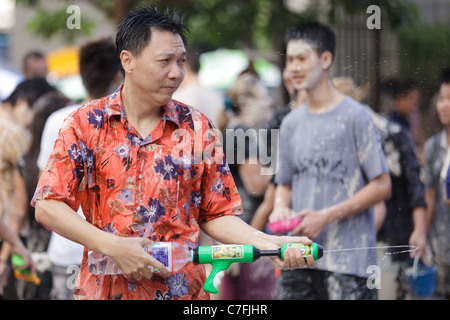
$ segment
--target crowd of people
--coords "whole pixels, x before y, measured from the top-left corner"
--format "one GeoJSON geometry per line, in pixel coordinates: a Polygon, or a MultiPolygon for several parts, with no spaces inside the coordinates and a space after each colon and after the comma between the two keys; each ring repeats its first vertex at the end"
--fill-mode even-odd
{"type": "Polygon", "coordinates": [[[389,114],[375,113],[366,100],[369,88],[358,87],[351,78],[329,78],[335,57],[336,36],[328,26],[313,22],[295,26],[285,35],[286,57],[282,83],[290,101],[284,106],[271,98],[270,92],[251,64],[239,74],[233,86],[225,94],[203,86],[198,81],[200,50],[187,46],[187,27],[177,15],[148,7],[130,12],[121,23],[115,42],[109,38],[89,42],[80,48],[80,75],[87,94],[83,101],[71,101],[46,80],[45,56],[34,52],[24,58],[24,79],[0,106],[0,239],[0,295],[2,299],[172,299],[176,298],[252,300],[327,299],[414,299],[406,273],[414,258],[438,267],[435,297],[448,300],[450,293],[450,249],[447,229],[450,224],[450,72],[443,70],[435,110],[443,127],[442,132],[426,139],[420,129],[419,88],[410,83],[397,83],[392,93],[394,107],[389,114]],[[316,242],[330,250],[382,246],[389,255],[372,250],[333,252],[316,261],[308,256],[306,262],[298,251],[289,251],[284,258],[263,258],[254,263],[234,264],[222,275],[218,295],[208,295],[201,289],[210,268],[188,264],[182,273],[171,274],[158,262],[141,249],[150,241],[177,241],[191,249],[199,245],[216,245],[224,243],[253,244],[258,247],[274,249],[287,242],[316,242]],[[88,272],[87,250],[93,250],[110,256],[123,271],[122,275],[93,275],[88,272]],[[26,265],[42,279],[39,285],[14,278],[10,257],[14,252],[24,256],[26,265]],[[172,150],[187,136],[172,138],[179,129],[185,130],[193,143],[200,137],[202,156],[208,149],[213,159],[199,160],[195,144],[178,154],[172,150]],[[301,217],[301,223],[284,235],[272,235],[266,224],[294,217],[301,217]],[[382,277],[391,272],[395,281],[374,289],[368,285],[369,266],[380,266],[382,277]],[[71,266],[78,266],[77,284],[69,282],[71,266]],[[270,167],[259,155],[275,150],[270,167]],[[396,254],[396,246],[410,246],[411,252],[396,254]],[[249,133],[247,139],[239,141],[237,132],[249,133]],[[268,134],[265,139],[259,139],[261,130],[268,134]],[[160,273],[151,273],[149,266],[155,267],[160,273]]]}

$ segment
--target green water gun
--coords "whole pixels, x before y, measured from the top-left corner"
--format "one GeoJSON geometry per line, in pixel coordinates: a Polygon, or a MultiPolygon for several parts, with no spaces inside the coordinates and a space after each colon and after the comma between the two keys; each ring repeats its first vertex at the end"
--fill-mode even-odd
{"type": "Polygon", "coordinates": [[[261,250],[252,245],[229,245],[207,246],[200,246],[193,250],[192,251],[192,261],[196,263],[205,264],[211,264],[213,268],[211,273],[204,284],[204,290],[211,293],[218,293],[218,290],[214,286],[213,282],[215,277],[219,272],[227,269],[233,262],[246,263],[253,262],[263,256],[277,256],[283,260],[284,258],[284,252],[289,248],[300,249],[305,260],[307,255],[312,255],[315,261],[323,256],[323,247],[313,242],[311,245],[307,245],[300,243],[289,243],[276,250],[261,250]]]}
{"type": "Polygon", "coordinates": [[[41,281],[37,274],[33,272],[28,268],[19,269],[25,264],[25,261],[23,257],[17,254],[13,254],[11,258],[13,267],[14,267],[14,275],[17,279],[21,279],[27,282],[32,282],[36,285],[40,285],[41,281]]]}

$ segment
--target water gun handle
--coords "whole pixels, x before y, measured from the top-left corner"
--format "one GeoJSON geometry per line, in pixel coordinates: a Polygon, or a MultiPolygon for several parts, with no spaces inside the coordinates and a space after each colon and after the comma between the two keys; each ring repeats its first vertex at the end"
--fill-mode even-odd
{"type": "Polygon", "coordinates": [[[14,276],[18,279],[24,280],[24,281],[28,282],[32,282],[36,285],[40,285],[41,281],[39,277],[34,273],[25,272],[21,272],[21,270],[16,270],[18,269],[14,270],[14,276]]]}
{"type": "Polygon", "coordinates": [[[12,259],[12,263],[14,267],[14,276],[18,279],[20,279],[28,282],[32,282],[36,285],[40,285],[41,281],[39,277],[34,272],[32,273],[29,268],[20,269],[24,264],[24,260],[21,256],[17,254],[13,254],[12,259]]]}
{"type": "Polygon", "coordinates": [[[234,261],[217,261],[210,264],[214,267],[213,268],[210,274],[206,280],[204,286],[204,290],[211,293],[217,294],[218,292],[214,285],[214,279],[219,272],[228,269],[233,262],[234,261]]]}

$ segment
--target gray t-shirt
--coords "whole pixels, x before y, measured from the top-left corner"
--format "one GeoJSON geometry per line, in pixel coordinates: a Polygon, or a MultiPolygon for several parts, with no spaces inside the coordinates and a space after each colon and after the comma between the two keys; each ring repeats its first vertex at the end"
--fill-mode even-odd
{"type": "MultiPolygon", "coordinates": [[[[297,108],[286,116],[280,127],[280,166],[276,176],[276,182],[280,184],[290,184],[292,188],[292,208],[297,212],[303,209],[320,210],[337,204],[351,197],[371,180],[383,173],[389,173],[382,150],[379,137],[374,123],[365,107],[349,97],[345,97],[341,103],[328,112],[317,114],[310,113],[306,107],[297,108]]],[[[376,246],[376,234],[374,224],[373,210],[369,209],[353,216],[336,221],[328,225],[314,241],[323,246],[325,250],[368,247],[376,246]]],[[[361,250],[327,253],[315,264],[317,269],[325,270],[364,277],[368,277],[373,273],[369,267],[376,264],[376,249],[361,250]]]]}

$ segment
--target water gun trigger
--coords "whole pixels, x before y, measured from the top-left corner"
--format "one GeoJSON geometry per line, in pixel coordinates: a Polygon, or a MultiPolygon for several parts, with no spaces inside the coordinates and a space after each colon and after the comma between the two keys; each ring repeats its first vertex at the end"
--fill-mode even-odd
{"type": "Polygon", "coordinates": [[[219,272],[223,271],[229,268],[233,261],[215,261],[217,262],[212,262],[211,264],[213,268],[204,285],[204,290],[210,293],[217,294],[218,292],[214,285],[214,280],[216,276],[219,272]]]}

